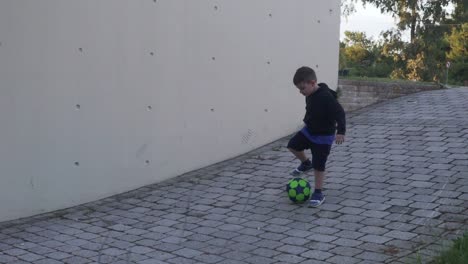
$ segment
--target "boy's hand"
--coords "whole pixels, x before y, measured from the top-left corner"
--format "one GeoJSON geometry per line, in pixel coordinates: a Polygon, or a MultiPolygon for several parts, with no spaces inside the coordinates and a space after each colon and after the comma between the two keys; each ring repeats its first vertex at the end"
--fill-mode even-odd
{"type": "Polygon", "coordinates": [[[336,137],[336,141],[335,139],[336,144],[342,144],[344,141],[345,140],[345,136],[340,134],[337,134],[336,137]]]}

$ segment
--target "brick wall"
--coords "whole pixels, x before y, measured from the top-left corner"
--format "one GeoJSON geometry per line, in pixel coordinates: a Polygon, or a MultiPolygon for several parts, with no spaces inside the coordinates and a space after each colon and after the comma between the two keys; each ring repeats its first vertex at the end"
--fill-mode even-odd
{"type": "Polygon", "coordinates": [[[390,83],[370,81],[348,80],[344,80],[340,79],[338,87],[339,87],[340,95],[339,101],[347,112],[355,110],[369,105],[405,95],[406,95],[423,91],[442,89],[439,85],[434,84],[404,83],[390,83]]]}

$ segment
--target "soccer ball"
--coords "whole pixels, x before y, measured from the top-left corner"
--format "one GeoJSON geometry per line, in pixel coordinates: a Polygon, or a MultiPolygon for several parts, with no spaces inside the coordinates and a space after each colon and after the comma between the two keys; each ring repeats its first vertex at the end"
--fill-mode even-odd
{"type": "Polygon", "coordinates": [[[300,178],[295,178],[293,179],[292,179],[288,182],[286,190],[288,194],[289,199],[295,203],[302,203],[306,201],[310,198],[311,192],[311,187],[308,181],[304,179],[300,178]]]}

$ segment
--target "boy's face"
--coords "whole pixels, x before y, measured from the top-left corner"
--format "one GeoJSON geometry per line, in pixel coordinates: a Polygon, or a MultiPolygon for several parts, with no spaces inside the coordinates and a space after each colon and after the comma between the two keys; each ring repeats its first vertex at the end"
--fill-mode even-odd
{"type": "Polygon", "coordinates": [[[305,81],[298,84],[297,87],[298,88],[300,93],[305,96],[307,97],[308,96],[315,92],[316,82],[315,80],[310,80],[312,81],[305,81]]]}

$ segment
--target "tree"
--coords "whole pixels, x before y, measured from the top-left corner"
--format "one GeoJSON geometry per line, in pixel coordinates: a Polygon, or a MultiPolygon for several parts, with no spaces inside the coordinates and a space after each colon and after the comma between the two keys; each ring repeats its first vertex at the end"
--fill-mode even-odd
{"type": "Polygon", "coordinates": [[[370,50],[373,44],[372,40],[368,38],[364,32],[358,32],[344,31],[345,36],[344,43],[345,45],[344,52],[346,56],[346,61],[354,66],[360,66],[364,64],[369,64],[369,60],[371,56],[370,50]]]}
{"type": "Polygon", "coordinates": [[[450,72],[450,79],[456,82],[468,82],[468,23],[464,23],[458,28],[452,30],[451,34],[447,34],[447,41],[450,45],[450,50],[446,53],[447,59],[451,61],[452,65],[450,72]]]}
{"type": "MultiPolygon", "coordinates": [[[[428,81],[440,81],[445,75],[445,64],[448,59],[452,60],[452,67],[450,71],[451,80],[468,80],[467,71],[466,43],[468,39],[466,35],[468,28],[459,26],[468,21],[468,14],[466,8],[466,0],[362,0],[363,4],[371,4],[381,9],[382,13],[387,13],[398,19],[396,28],[381,33],[382,40],[378,42],[368,41],[365,35],[358,32],[347,34],[344,51],[348,64],[366,65],[361,62],[370,62],[369,66],[373,67],[372,71],[367,69],[366,74],[376,74],[377,65],[381,68],[379,75],[385,75],[390,65],[393,71],[390,75],[393,78],[401,78],[428,81]],[[410,41],[406,42],[401,38],[406,29],[410,32],[410,41]],[[452,14],[448,14],[447,8],[448,4],[453,4],[455,8],[452,14]]],[[[342,0],[343,5],[352,5],[358,0],[342,0]]]]}
{"type": "Polygon", "coordinates": [[[339,61],[339,70],[341,71],[347,68],[347,61],[345,51],[346,46],[345,43],[341,42],[340,43],[339,61]]]}
{"type": "Polygon", "coordinates": [[[352,68],[352,75],[372,77],[388,77],[391,71],[391,65],[390,61],[382,52],[383,47],[382,43],[376,43],[373,39],[368,37],[364,32],[359,32],[345,31],[345,37],[344,41],[340,43],[340,69],[343,69],[344,64],[352,68]]]}
{"type": "Polygon", "coordinates": [[[397,25],[400,31],[410,30],[410,42],[412,43],[415,41],[418,31],[424,29],[426,25],[434,24],[439,22],[446,18],[447,14],[445,7],[452,3],[459,1],[460,0],[361,0],[365,4],[367,3],[372,4],[381,9],[382,13],[390,13],[393,17],[397,17],[399,21],[397,25]]]}
{"type": "Polygon", "coordinates": [[[355,12],[355,10],[354,3],[358,1],[359,0],[341,0],[341,4],[340,4],[342,16],[346,17],[355,12]]]}
{"type": "Polygon", "coordinates": [[[403,41],[401,35],[401,31],[395,30],[388,30],[382,33],[383,40],[382,41],[382,55],[392,60],[392,71],[390,75],[391,79],[405,79],[406,63],[407,57],[406,52],[408,45],[407,43],[403,41]]]}
{"type": "Polygon", "coordinates": [[[452,30],[451,34],[447,35],[447,39],[450,45],[450,50],[447,54],[448,59],[454,62],[468,62],[468,22],[461,25],[461,27],[452,30]]]}
{"type": "Polygon", "coordinates": [[[454,24],[459,23],[463,23],[468,21],[468,7],[466,1],[467,0],[455,0],[454,2],[455,8],[450,18],[446,20],[446,23],[450,23],[454,24]]]}

